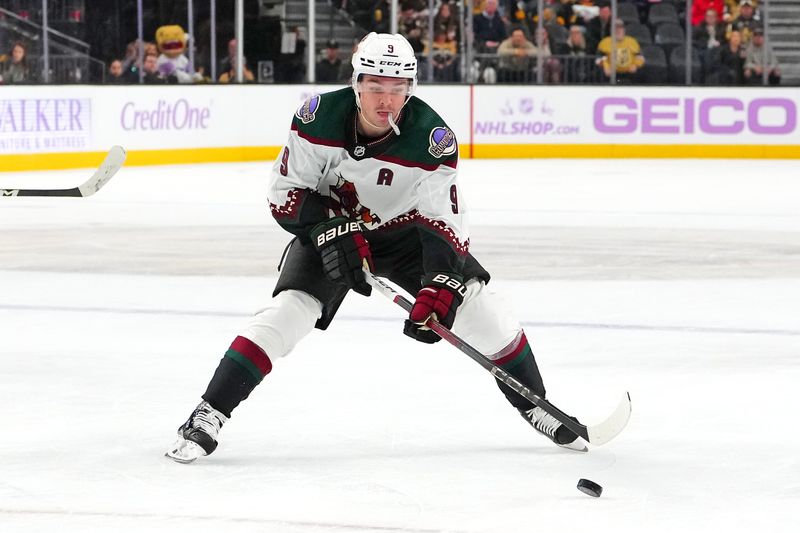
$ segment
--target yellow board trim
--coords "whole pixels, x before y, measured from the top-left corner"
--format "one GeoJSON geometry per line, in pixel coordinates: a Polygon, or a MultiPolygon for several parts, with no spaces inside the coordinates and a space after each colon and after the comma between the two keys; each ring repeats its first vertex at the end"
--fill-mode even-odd
{"type": "MultiPolygon", "coordinates": [[[[477,144],[472,146],[472,157],[478,159],[509,158],[608,158],[679,159],[690,158],[713,159],[800,159],[800,145],[647,145],[601,144],[477,144]]],[[[189,149],[132,150],[127,153],[126,166],[261,161],[275,160],[281,150],[281,146],[256,146],[250,147],[193,148],[189,149]]],[[[78,152],[74,153],[56,153],[0,155],[0,171],[21,171],[52,170],[93,167],[99,165],[107,152],[78,152]]],[[[463,143],[460,147],[461,158],[469,158],[470,146],[463,143]]]]}
{"type": "Polygon", "coordinates": [[[261,146],[263,147],[238,147],[216,148],[180,149],[158,150],[135,150],[128,152],[126,165],[140,166],[146,165],[183,164],[223,162],[241,162],[274,160],[282,148],[278,146],[272,147],[261,146]]]}
{"type": "MultiPolygon", "coordinates": [[[[650,158],[659,159],[663,158],[678,159],[694,158],[713,159],[800,159],[800,145],[689,145],[573,144],[477,144],[472,147],[473,158],[479,159],[490,158],[650,158]]],[[[460,145],[462,157],[469,153],[469,145],[460,145]]]]}
{"type": "MultiPolygon", "coordinates": [[[[125,166],[131,166],[225,162],[266,161],[275,159],[282,147],[259,146],[261,147],[235,147],[151,150],[128,150],[125,166]]],[[[53,153],[0,155],[0,171],[21,171],[52,170],[93,167],[99,166],[107,152],[78,152],[76,153],[53,153]]]]}

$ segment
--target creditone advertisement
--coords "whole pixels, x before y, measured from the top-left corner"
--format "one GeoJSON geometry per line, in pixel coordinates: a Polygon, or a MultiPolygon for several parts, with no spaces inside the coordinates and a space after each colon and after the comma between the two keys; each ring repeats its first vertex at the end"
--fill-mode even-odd
{"type": "MultiPolygon", "coordinates": [[[[721,88],[487,85],[483,86],[421,85],[416,93],[441,115],[458,138],[461,158],[554,157],[699,157],[800,158],[800,136],[797,110],[800,105],[800,92],[795,88],[721,88]]],[[[110,147],[118,143],[128,150],[127,164],[169,164],[226,161],[270,160],[276,157],[286,139],[294,111],[312,94],[338,89],[334,86],[293,85],[195,86],[69,86],[3,87],[0,93],[0,169],[8,171],[96,166],[110,147]]]]}
{"type": "Polygon", "coordinates": [[[236,86],[63,86],[16,87],[6,86],[0,92],[0,167],[4,170],[27,170],[95,166],[112,145],[122,145],[128,152],[127,165],[262,160],[275,157],[287,134],[293,110],[300,102],[299,87],[236,86]],[[282,117],[278,118],[275,109],[281,109],[282,117]]]}

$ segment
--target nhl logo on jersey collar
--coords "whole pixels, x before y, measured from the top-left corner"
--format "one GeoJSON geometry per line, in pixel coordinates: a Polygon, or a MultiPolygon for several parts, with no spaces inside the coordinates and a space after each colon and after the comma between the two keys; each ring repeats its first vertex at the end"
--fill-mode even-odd
{"type": "Polygon", "coordinates": [[[456,150],[456,143],[454,134],[449,128],[440,126],[433,129],[430,134],[429,139],[429,153],[435,157],[440,157],[452,155],[456,150]]]}
{"type": "Polygon", "coordinates": [[[296,117],[300,119],[305,125],[315,120],[317,111],[319,110],[320,104],[320,95],[315,95],[308,98],[300,107],[296,112],[296,117]]]}
{"type": "Polygon", "coordinates": [[[358,145],[354,148],[353,152],[356,157],[361,157],[365,155],[366,149],[364,146],[358,145]]]}

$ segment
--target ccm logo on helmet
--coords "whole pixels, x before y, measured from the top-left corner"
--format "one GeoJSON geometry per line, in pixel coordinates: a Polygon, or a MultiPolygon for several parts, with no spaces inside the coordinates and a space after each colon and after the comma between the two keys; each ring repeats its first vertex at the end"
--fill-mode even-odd
{"type": "Polygon", "coordinates": [[[388,61],[383,60],[379,62],[380,65],[393,66],[398,66],[396,67],[402,66],[402,62],[388,61]]]}
{"type": "Polygon", "coordinates": [[[332,228],[317,236],[317,247],[321,247],[327,242],[346,234],[360,232],[360,228],[358,222],[350,222],[341,225],[335,228],[332,228]]]}
{"type": "Polygon", "coordinates": [[[432,279],[433,282],[441,284],[446,286],[454,290],[463,297],[466,295],[466,288],[464,284],[459,281],[444,274],[436,274],[432,279]]]}

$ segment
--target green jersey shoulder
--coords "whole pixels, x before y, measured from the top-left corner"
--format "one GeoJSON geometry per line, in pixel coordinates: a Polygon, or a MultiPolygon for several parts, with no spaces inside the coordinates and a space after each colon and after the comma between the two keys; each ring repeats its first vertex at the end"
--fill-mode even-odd
{"type": "MultiPolygon", "coordinates": [[[[388,158],[406,162],[426,168],[437,167],[442,163],[455,168],[458,158],[458,147],[455,135],[445,122],[429,105],[419,98],[412,96],[404,107],[398,124],[401,134],[385,145],[382,156],[388,158]]],[[[292,126],[305,138],[317,144],[343,147],[348,144],[350,133],[349,122],[355,120],[356,101],[352,88],[347,87],[339,90],[312,96],[305,101],[296,111],[292,126]]]]}
{"type": "Polygon", "coordinates": [[[348,117],[355,105],[355,97],[351,88],[345,88],[334,91],[311,96],[298,108],[293,119],[292,127],[305,136],[320,140],[324,143],[337,146],[344,144],[346,134],[345,127],[348,117]]]}
{"type": "Polygon", "coordinates": [[[406,114],[400,125],[401,133],[396,142],[389,147],[387,154],[428,166],[444,164],[454,167],[458,159],[458,147],[455,135],[445,122],[427,103],[416,97],[412,97],[403,109],[406,114]]]}

